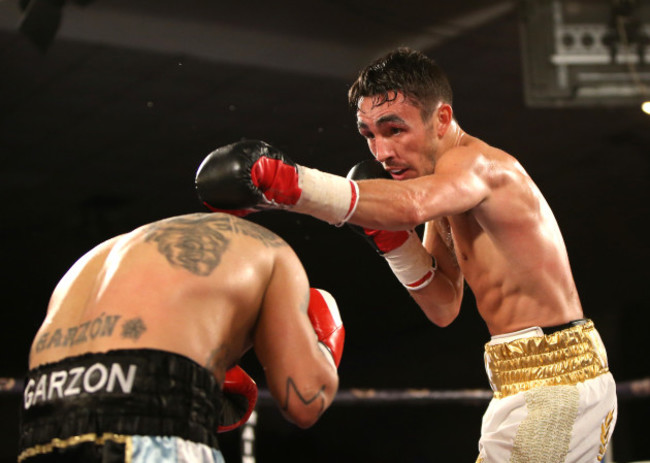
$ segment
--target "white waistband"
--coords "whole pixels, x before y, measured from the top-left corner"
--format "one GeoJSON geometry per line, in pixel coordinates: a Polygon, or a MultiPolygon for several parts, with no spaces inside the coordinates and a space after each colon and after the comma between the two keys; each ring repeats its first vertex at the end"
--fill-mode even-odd
{"type": "Polygon", "coordinates": [[[513,341],[511,340],[533,337],[545,336],[541,327],[537,326],[527,328],[513,332],[496,335],[492,336],[489,344],[498,344],[513,341]]]}

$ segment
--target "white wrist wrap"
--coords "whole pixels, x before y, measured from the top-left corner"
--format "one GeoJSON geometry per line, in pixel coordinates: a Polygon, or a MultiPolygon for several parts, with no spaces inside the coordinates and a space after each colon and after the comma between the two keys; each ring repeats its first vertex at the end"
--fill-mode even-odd
{"type": "Polygon", "coordinates": [[[341,226],[354,214],[358,200],[358,187],[355,181],[336,175],[327,173],[314,169],[298,165],[299,186],[302,191],[300,198],[292,209],[297,212],[308,214],[337,226],[341,226]]]}
{"type": "Polygon", "coordinates": [[[416,290],[421,289],[428,285],[433,279],[436,270],[433,263],[433,259],[421,242],[419,238],[415,232],[411,231],[407,240],[399,247],[383,255],[398,280],[409,290],[416,290]]]}

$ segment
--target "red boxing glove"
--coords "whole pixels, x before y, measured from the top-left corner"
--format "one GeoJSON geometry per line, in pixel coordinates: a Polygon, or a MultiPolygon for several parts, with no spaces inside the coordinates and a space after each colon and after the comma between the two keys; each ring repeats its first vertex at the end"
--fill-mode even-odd
{"type": "Polygon", "coordinates": [[[332,295],[326,291],[314,288],[310,288],[310,299],[308,309],[308,315],[319,340],[322,343],[326,346],[332,355],[335,365],[338,367],[340,363],[344,344],[345,330],[340,315],[337,304],[332,295]]]}
{"type": "MultiPolygon", "coordinates": [[[[375,230],[363,228],[363,233],[367,238],[367,240],[376,251],[381,255],[391,251],[399,247],[406,242],[409,236],[409,231],[397,231],[375,230]]],[[[359,226],[350,225],[353,227],[357,227],[359,226]]],[[[352,229],[356,231],[356,228],[352,229]]]]}
{"type": "MultiPolygon", "coordinates": [[[[347,224],[353,231],[360,235],[381,255],[391,251],[399,247],[406,242],[409,236],[409,232],[405,231],[397,231],[375,230],[366,228],[351,224],[347,224]]],[[[361,180],[378,178],[389,179],[393,179],[384,169],[381,163],[374,160],[365,160],[355,165],[348,174],[347,178],[354,180],[361,180]]]]}
{"type": "MultiPolygon", "coordinates": [[[[422,244],[415,231],[391,231],[367,229],[353,224],[347,224],[353,231],[360,235],[381,255],[385,258],[396,277],[407,289],[413,291],[421,289],[428,285],[434,278],[436,269],[435,261],[422,244]]],[[[348,174],[347,178],[355,180],[378,179],[393,179],[384,169],[381,163],[374,160],[367,160],[359,163],[352,168],[348,174]]]]}
{"type": "Polygon", "coordinates": [[[223,387],[223,401],[221,414],[218,427],[218,432],[225,432],[235,429],[245,423],[249,418],[255,406],[257,400],[258,392],[257,386],[254,380],[240,367],[236,365],[232,368],[226,371],[223,387]]]}
{"type": "Polygon", "coordinates": [[[265,157],[263,156],[256,160],[251,169],[251,179],[253,184],[262,191],[265,198],[271,204],[292,206],[296,204],[301,195],[302,191],[299,186],[298,170],[295,163],[278,151],[273,151],[269,148],[268,152],[278,156],[277,158],[265,157]]]}

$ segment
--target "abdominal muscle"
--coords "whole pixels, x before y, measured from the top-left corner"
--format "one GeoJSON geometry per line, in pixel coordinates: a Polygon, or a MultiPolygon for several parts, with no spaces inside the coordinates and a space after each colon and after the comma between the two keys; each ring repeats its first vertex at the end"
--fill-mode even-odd
{"type": "Polygon", "coordinates": [[[583,312],[575,290],[570,290],[570,283],[557,281],[557,275],[550,275],[543,270],[539,270],[533,274],[525,275],[521,272],[512,272],[512,275],[502,276],[497,280],[494,267],[472,281],[468,278],[468,283],[473,290],[478,310],[492,335],[503,334],[535,326],[545,327],[559,325],[583,317],[583,312]]]}

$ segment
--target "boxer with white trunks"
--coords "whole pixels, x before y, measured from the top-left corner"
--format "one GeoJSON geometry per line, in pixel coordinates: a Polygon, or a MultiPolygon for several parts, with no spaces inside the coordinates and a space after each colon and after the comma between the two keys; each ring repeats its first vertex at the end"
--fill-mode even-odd
{"type": "Polygon", "coordinates": [[[269,208],[307,214],[332,224],[350,223],[386,261],[391,271],[432,323],[445,328],[458,316],[467,282],[491,337],[496,337],[528,330],[537,335],[524,342],[516,338],[500,347],[513,345],[524,354],[511,363],[523,362],[519,370],[502,372],[504,365],[493,358],[499,348],[487,345],[490,378],[511,393],[498,389],[484,424],[479,460],[501,463],[511,453],[511,461],[592,463],[602,459],[616,422],[616,392],[602,343],[585,341],[598,337],[592,323],[578,323],[585,318],[562,233],[551,209],[534,180],[514,156],[462,130],[452,109],[452,87],[439,65],[421,52],[399,47],[363,68],[347,94],[356,115],[357,127],[375,159],[358,164],[347,178],[300,165],[276,148],[262,141],[245,140],[213,150],[200,165],[196,177],[197,194],[210,210],[227,209],[241,215],[269,208]],[[553,415],[562,420],[561,437],[550,443],[545,428],[550,424],[540,417],[539,399],[555,401],[553,415]],[[538,451],[538,443],[547,442],[561,458],[549,460],[538,451]],[[583,350],[574,357],[573,348],[556,347],[567,339],[576,340],[583,350]],[[543,329],[574,322],[575,326],[549,335],[543,329]],[[522,374],[521,385],[510,388],[504,379],[522,374]],[[512,416],[500,412],[515,404],[512,416]],[[422,239],[414,230],[424,223],[422,239]]]}

